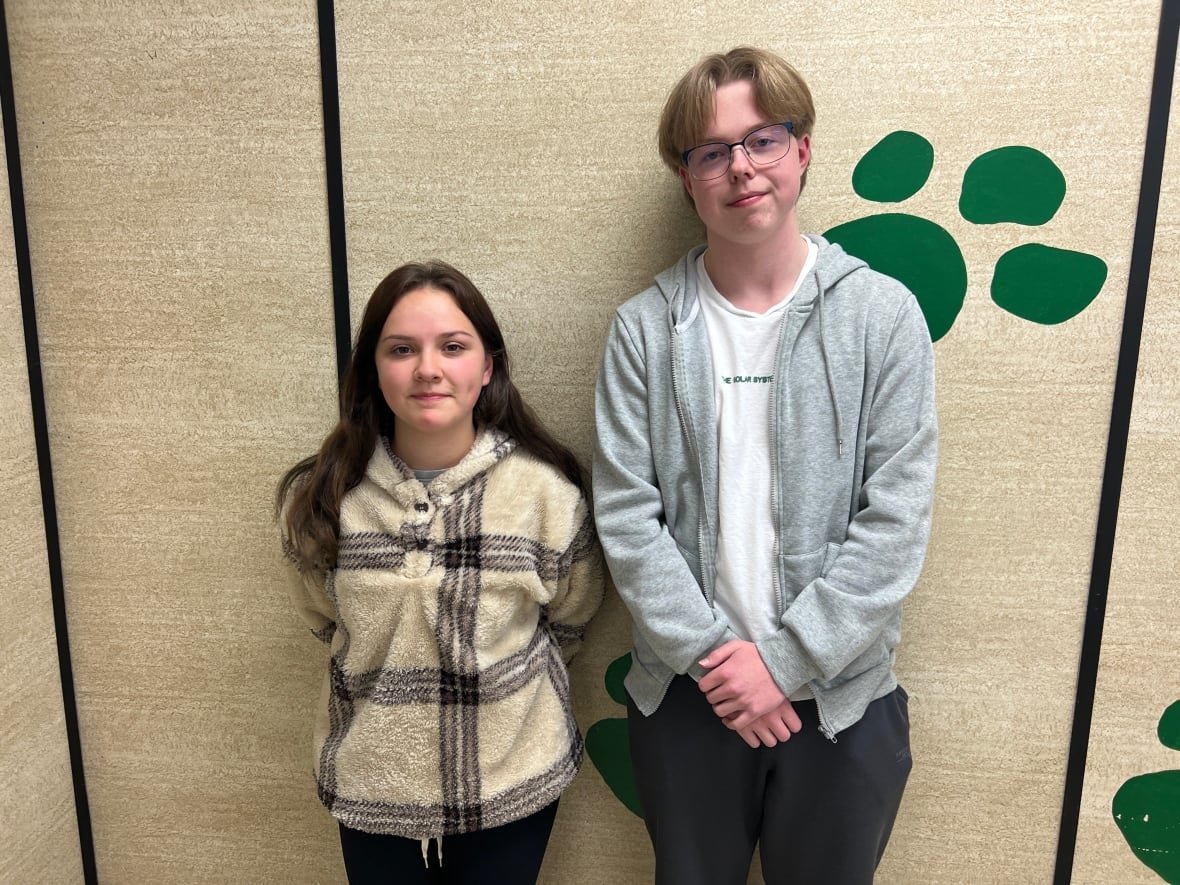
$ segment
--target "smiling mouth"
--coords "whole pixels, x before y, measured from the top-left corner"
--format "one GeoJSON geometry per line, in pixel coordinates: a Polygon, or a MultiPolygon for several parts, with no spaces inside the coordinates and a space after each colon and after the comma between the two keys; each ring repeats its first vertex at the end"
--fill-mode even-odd
{"type": "Polygon", "coordinates": [[[728,205],[738,207],[748,204],[765,195],[761,192],[754,192],[745,194],[730,202],[728,205]]]}

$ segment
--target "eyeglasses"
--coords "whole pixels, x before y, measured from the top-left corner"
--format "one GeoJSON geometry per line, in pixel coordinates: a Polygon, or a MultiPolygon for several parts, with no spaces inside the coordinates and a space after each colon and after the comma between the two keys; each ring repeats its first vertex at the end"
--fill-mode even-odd
{"type": "Polygon", "coordinates": [[[794,129],[793,122],[786,121],[764,126],[750,132],[741,141],[729,144],[720,142],[701,144],[686,151],[681,155],[682,161],[692,178],[703,181],[715,179],[725,174],[730,167],[734,148],[741,146],[752,163],[763,166],[772,163],[786,156],[794,129]]]}

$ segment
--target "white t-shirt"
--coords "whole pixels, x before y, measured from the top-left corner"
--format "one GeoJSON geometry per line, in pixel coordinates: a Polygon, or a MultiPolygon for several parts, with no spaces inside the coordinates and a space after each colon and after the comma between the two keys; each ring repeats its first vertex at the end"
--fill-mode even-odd
{"type": "Polygon", "coordinates": [[[712,355],[719,458],[719,525],[715,575],[715,602],[739,637],[754,642],[776,632],[780,627],[774,585],[774,522],[772,513],[770,439],[771,399],[778,342],[785,309],[814,264],[818,248],[807,240],[808,256],[789,293],[762,315],[735,307],[717,290],[705,270],[704,253],[697,259],[700,301],[712,355]]]}

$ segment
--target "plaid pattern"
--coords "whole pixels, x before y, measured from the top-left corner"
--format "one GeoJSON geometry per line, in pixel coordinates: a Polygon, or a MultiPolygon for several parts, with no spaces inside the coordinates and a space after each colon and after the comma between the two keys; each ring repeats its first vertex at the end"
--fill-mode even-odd
{"type": "Polygon", "coordinates": [[[579,770],[583,745],[572,715],[564,657],[572,654],[603,593],[602,561],[589,513],[578,492],[553,469],[520,452],[500,433],[484,430],[466,459],[424,487],[386,446],[376,449],[363,482],[343,502],[337,568],[321,582],[293,580],[297,607],[332,648],[326,701],[317,724],[317,782],[320,799],[339,820],[356,829],[420,838],[485,829],[525,817],[555,801],[579,770]]]}

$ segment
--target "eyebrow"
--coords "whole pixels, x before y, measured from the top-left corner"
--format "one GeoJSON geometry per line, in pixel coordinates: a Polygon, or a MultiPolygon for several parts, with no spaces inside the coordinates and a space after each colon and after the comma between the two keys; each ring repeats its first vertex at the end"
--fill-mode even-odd
{"type": "MultiPolygon", "coordinates": [[[[437,339],[441,339],[458,337],[473,338],[476,337],[470,333],[463,330],[455,330],[441,333],[433,337],[437,339]]],[[[383,336],[380,341],[397,340],[411,341],[418,340],[416,336],[395,333],[391,333],[383,336]]]]}
{"type": "MultiPolygon", "coordinates": [[[[714,135],[706,133],[703,137],[705,140],[699,143],[698,146],[706,144],[722,143],[731,144],[727,139],[719,135],[714,135]]],[[[742,135],[740,140],[743,140],[754,132],[767,127],[780,124],[773,121],[768,121],[756,125],[746,130],[742,135]]]]}

